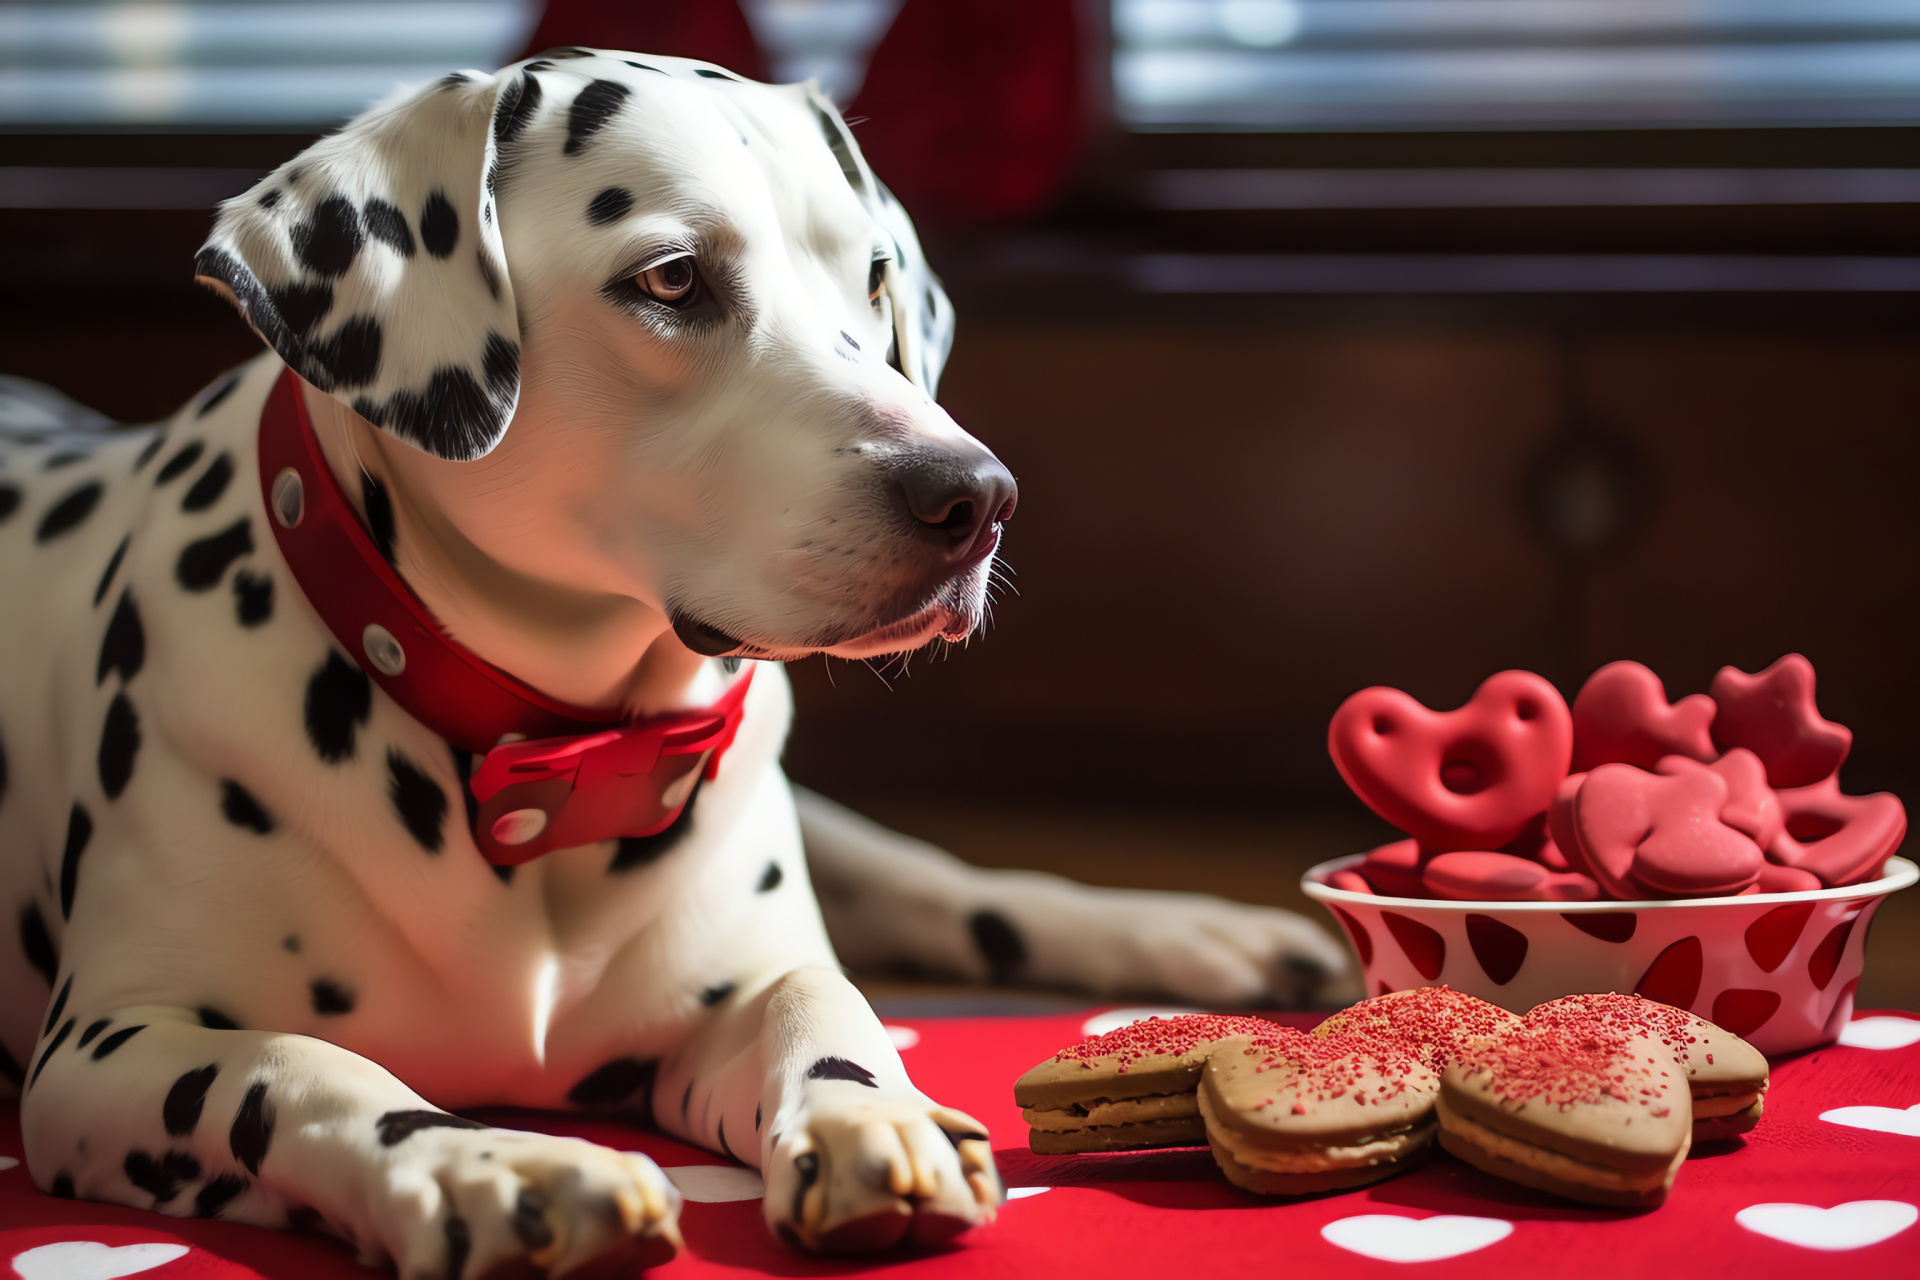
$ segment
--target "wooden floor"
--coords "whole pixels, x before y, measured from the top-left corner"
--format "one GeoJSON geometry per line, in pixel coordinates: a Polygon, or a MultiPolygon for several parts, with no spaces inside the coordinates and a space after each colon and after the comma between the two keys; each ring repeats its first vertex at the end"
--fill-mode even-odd
{"type": "MultiPolygon", "coordinates": [[[[1124,887],[1205,891],[1253,903],[1277,905],[1308,914],[1341,936],[1328,914],[1299,890],[1300,874],[1319,861],[1367,848],[1380,841],[1379,828],[1356,820],[1012,810],[866,800],[857,806],[870,816],[946,848],[981,866],[1047,870],[1090,883],[1124,887]]],[[[1890,897],[1874,919],[1858,1006],[1920,1010],[1920,886],[1890,897]]],[[[904,982],[875,975],[858,979],[884,1010],[991,999],[1040,1008],[1076,1003],[1068,993],[1010,993],[955,986],[904,982]]]]}

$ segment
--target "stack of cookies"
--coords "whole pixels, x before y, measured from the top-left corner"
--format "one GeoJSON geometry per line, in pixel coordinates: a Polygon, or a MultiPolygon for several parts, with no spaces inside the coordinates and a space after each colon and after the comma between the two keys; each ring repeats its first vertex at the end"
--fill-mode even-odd
{"type": "Polygon", "coordinates": [[[1030,1070],[1016,1085],[1036,1153],[1089,1152],[1206,1144],[1230,1182],[1255,1193],[1292,1195],[1355,1187],[1391,1176],[1424,1160],[1435,1144],[1488,1173],[1587,1203],[1648,1208],[1661,1202],[1694,1142],[1734,1136],[1758,1124],[1768,1080],[1766,1059],[1744,1041],[1693,1015],[1631,995],[1572,996],[1539,1006],[1523,1018],[1470,996],[1438,986],[1384,995],[1336,1014],[1308,1034],[1258,1019],[1207,1015],[1140,1022],[1074,1046],[1030,1070]]]}

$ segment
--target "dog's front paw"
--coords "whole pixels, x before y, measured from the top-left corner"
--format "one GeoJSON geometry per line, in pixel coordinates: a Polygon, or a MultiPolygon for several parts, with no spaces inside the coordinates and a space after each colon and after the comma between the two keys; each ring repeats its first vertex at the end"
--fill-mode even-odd
{"type": "Polygon", "coordinates": [[[404,1136],[385,1172],[385,1204],[374,1207],[377,1226],[402,1280],[449,1280],[490,1274],[498,1268],[573,1277],[621,1274],[669,1260],[681,1245],[677,1222],[681,1197],[651,1160],[579,1140],[506,1130],[433,1128],[404,1136]]]}
{"type": "Polygon", "coordinates": [[[806,1107],[776,1140],[766,1176],[765,1215],[777,1235],[800,1248],[829,1253],[868,1253],[906,1241],[938,1245],[970,1228],[990,1222],[1005,1196],[984,1127],[964,1114],[921,1099],[879,1096],[860,1085],[834,1082],[815,1085],[806,1107]]]}

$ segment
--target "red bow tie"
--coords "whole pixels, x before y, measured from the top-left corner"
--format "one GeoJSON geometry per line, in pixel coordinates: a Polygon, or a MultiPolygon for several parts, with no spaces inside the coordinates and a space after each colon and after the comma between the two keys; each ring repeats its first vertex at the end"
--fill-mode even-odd
{"type": "Polygon", "coordinates": [[[656,835],[680,816],[702,774],[711,779],[740,726],[751,667],[710,707],[624,722],[620,712],[575,707],[548,697],[481,659],[453,641],[379,552],[336,483],[314,436],[296,375],[289,368],[277,380],[261,416],[258,439],[259,476],[271,528],[297,584],[339,642],[398,705],[452,745],[485,757],[468,784],[480,805],[472,834],[484,856],[494,865],[515,865],[547,852],[619,837],[656,835]]]}

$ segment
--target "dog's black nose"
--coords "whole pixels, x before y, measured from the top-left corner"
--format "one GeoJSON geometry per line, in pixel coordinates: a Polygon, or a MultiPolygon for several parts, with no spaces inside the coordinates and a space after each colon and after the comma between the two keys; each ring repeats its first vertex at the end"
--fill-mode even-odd
{"type": "Polygon", "coordinates": [[[1007,468],[990,452],[976,444],[961,448],[916,455],[912,464],[895,473],[908,512],[923,530],[934,536],[950,558],[961,561],[975,550],[986,530],[1010,517],[1017,502],[1017,484],[1007,468]]]}

